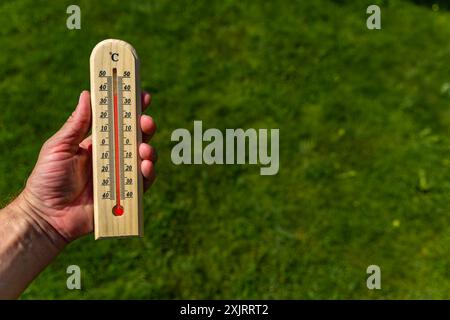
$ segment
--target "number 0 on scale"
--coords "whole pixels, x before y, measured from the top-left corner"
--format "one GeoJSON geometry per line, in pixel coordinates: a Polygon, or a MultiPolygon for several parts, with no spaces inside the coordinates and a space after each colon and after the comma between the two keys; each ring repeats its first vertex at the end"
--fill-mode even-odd
{"type": "Polygon", "coordinates": [[[109,39],[98,43],[92,52],[90,59],[91,101],[92,110],[93,168],[94,212],[95,238],[138,236],[142,236],[143,232],[142,215],[142,176],[140,172],[140,161],[138,151],[138,147],[141,141],[141,132],[139,124],[141,113],[141,97],[139,81],[139,60],[133,47],[124,41],[109,39]]]}

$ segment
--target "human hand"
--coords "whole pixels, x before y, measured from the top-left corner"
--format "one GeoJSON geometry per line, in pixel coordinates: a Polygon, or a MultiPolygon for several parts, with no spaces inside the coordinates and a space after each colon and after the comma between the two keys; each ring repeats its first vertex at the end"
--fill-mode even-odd
{"type": "MultiPolygon", "coordinates": [[[[91,118],[90,95],[88,91],[83,91],[80,96],[78,106],[71,116],[59,131],[46,141],[42,147],[35,167],[27,182],[24,190],[18,198],[18,205],[24,207],[24,211],[40,224],[49,228],[48,232],[57,233],[66,243],[93,231],[93,197],[92,174],[92,138],[87,136],[91,127],[91,118]]],[[[146,143],[155,133],[156,127],[152,117],[142,114],[140,121],[144,141],[139,147],[139,154],[141,158],[141,171],[144,177],[145,190],[151,185],[155,178],[155,171],[154,166],[156,159],[155,149],[146,143]]],[[[142,100],[143,109],[149,106],[151,99],[150,93],[142,93],[142,100]]]]}

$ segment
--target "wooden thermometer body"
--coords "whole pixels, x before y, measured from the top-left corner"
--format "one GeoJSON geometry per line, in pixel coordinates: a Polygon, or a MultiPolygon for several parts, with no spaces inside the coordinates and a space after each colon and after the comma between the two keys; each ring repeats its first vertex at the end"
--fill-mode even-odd
{"type": "Polygon", "coordinates": [[[143,236],[143,216],[142,197],[143,183],[140,171],[140,162],[138,147],[141,141],[141,132],[139,122],[141,114],[141,96],[139,78],[139,60],[133,47],[124,41],[112,39],[108,39],[97,44],[90,55],[90,70],[92,121],[94,211],[95,239],[111,237],[143,236]]]}

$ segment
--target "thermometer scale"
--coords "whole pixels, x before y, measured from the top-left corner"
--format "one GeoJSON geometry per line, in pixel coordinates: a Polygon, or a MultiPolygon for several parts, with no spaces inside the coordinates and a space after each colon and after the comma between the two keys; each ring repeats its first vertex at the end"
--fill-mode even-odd
{"type": "Polygon", "coordinates": [[[141,132],[139,124],[141,113],[141,97],[139,81],[139,61],[133,46],[121,40],[109,39],[98,43],[91,53],[90,66],[92,121],[93,166],[94,211],[95,239],[111,237],[143,236],[142,215],[142,194],[143,186],[138,149],[141,139],[141,132]]]}

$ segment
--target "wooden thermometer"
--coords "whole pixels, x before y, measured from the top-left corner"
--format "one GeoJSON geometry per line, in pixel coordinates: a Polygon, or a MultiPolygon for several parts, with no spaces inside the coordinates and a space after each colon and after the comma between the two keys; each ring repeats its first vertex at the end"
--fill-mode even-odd
{"type": "Polygon", "coordinates": [[[91,101],[92,111],[93,173],[95,239],[111,237],[143,236],[142,195],[143,186],[138,149],[141,139],[141,133],[139,123],[141,112],[141,96],[139,80],[139,60],[133,47],[124,41],[112,39],[108,39],[98,43],[91,53],[90,63],[91,101]]]}

